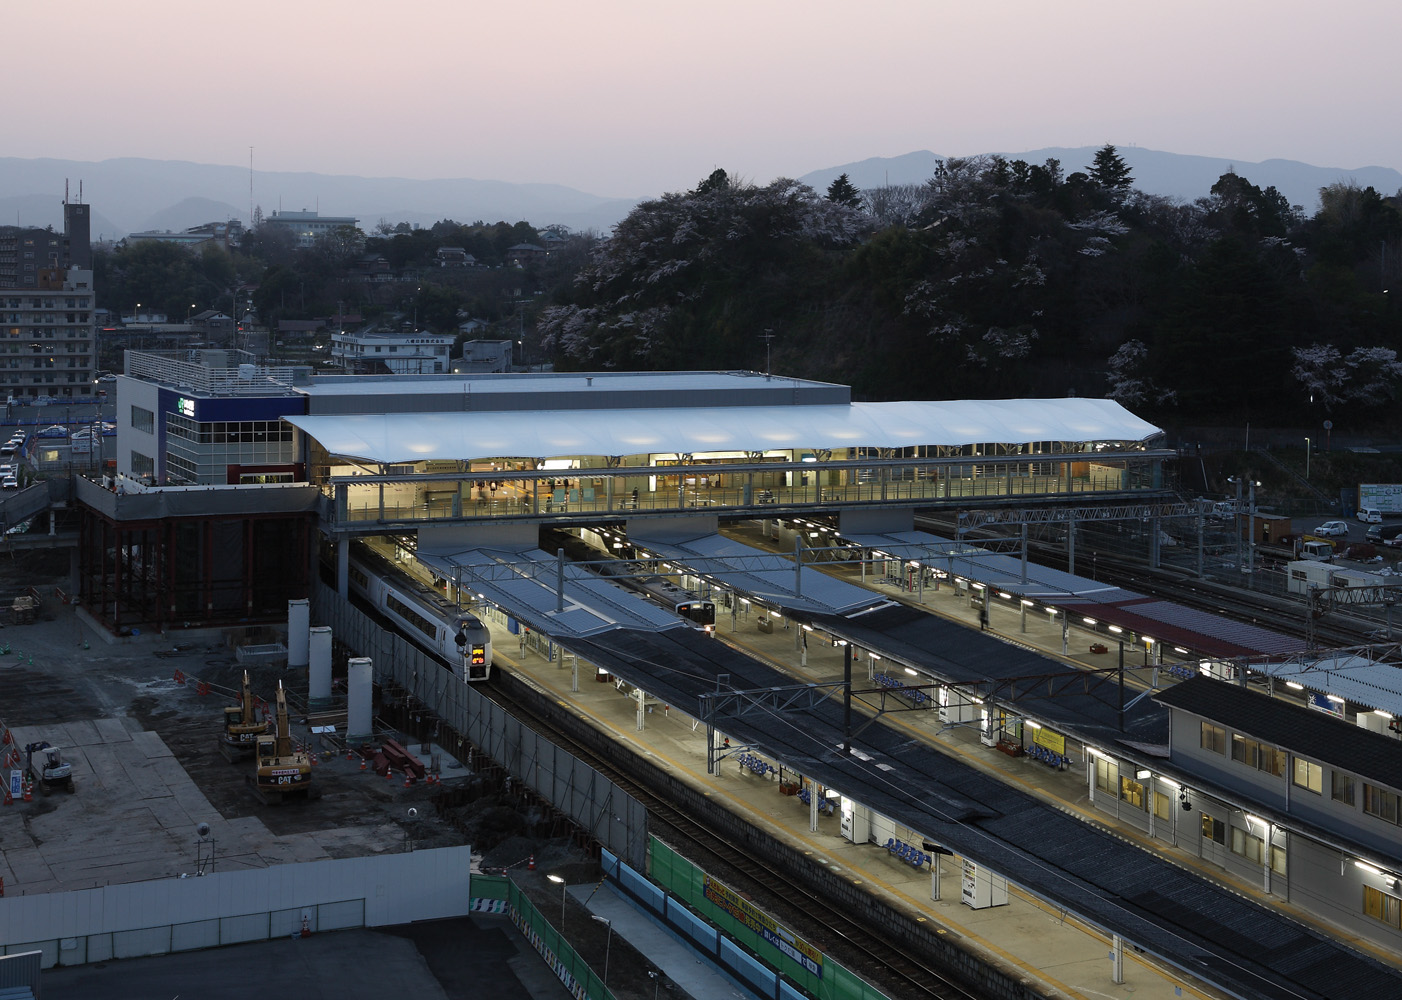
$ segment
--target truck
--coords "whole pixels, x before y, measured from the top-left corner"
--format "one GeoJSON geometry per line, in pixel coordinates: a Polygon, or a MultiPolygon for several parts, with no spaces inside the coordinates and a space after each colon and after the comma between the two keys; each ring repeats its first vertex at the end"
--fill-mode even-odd
{"type": "Polygon", "coordinates": [[[1329,563],[1333,561],[1335,550],[1335,544],[1330,540],[1307,535],[1300,538],[1297,547],[1297,555],[1300,560],[1304,560],[1323,563],[1329,563]]]}

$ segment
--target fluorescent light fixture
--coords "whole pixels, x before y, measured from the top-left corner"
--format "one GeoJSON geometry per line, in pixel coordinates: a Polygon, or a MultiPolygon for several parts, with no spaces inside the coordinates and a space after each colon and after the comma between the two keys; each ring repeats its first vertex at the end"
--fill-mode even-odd
{"type": "Polygon", "coordinates": [[[749,599],[741,597],[739,601],[743,604],[748,605],[751,603],[749,599]]]}
{"type": "Polygon", "coordinates": [[[1046,609],[1049,614],[1053,616],[1057,615],[1057,608],[1050,606],[1049,605],[1046,609]]]}
{"type": "Polygon", "coordinates": [[[1381,874],[1381,869],[1360,860],[1355,860],[1354,862],[1355,866],[1363,870],[1372,874],[1379,875],[1381,874]]]}
{"type": "Polygon", "coordinates": [[[1331,693],[1326,694],[1326,695],[1327,700],[1339,704],[1345,704],[1345,698],[1331,693]]]}
{"type": "Polygon", "coordinates": [[[1146,646],[1152,647],[1156,640],[1151,637],[1146,636],[1141,638],[1146,646]]]}
{"type": "Polygon", "coordinates": [[[974,588],[981,591],[986,589],[982,583],[975,582],[973,585],[974,588]]]}
{"type": "Polygon", "coordinates": [[[1098,623],[1095,619],[1087,617],[1083,617],[1083,623],[1093,626],[1097,625],[1098,623]]]}
{"type": "Polygon", "coordinates": [[[782,619],[783,616],[781,612],[775,611],[771,611],[770,614],[774,619],[782,619]]]}
{"type": "Polygon", "coordinates": [[[878,661],[883,658],[879,655],[874,653],[868,653],[871,660],[878,661]]]}
{"type": "Polygon", "coordinates": [[[918,676],[917,671],[911,668],[907,667],[906,666],[905,671],[908,675],[914,676],[918,676]]]}
{"type": "Polygon", "coordinates": [[[1166,777],[1161,776],[1157,779],[1160,784],[1165,785],[1174,789],[1179,789],[1181,786],[1175,781],[1166,777]]]}
{"type": "Polygon", "coordinates": [[[1175,652],[1184,655],[1189,655],[1189,650],[1185,648],[1178,646],[1174,646],[1173,648],[1175,652]]]}
{"type": "Polygon", "coordinates": [[[1293,681],[1286,681],[1286,687],[1292,690],[1299,691],[1305,690],[1303,685],[1293,681]]]}
{"type": "Polygon", "coordinates": [[[1009,593],[1000,591],[998,592],[998,596],[1004,599],[1009,600],[1013,600],[1013,595],[1009,593]]]}
{"type": "Polygon", "coordinates": [[[1136,771],[1136,780],[1146,780],[1152,776],[1152,772],[1148,769],[1140,769],[1136,771]]]}
{"type": "Polygon", "coordinates": [[[1089,745],[1085,745],[1085,750],[1087,754],[1099,756],[1107,756],[1099,748],[1089,745]]]}
{"type": "Polygon", "coordinates": [[[1115,625],[1110,625],[1106,627],[1108,627],[1109,631],[1116,633],[1123,633],[1124,629],[1119,626],[1115,625]]]}
{"type": "Polygon", "coordinates": [[[1034,730],[1038,730],[1042,728],[1041,724],[1037,722],[1030,720],[1025,720],[1025,725],[1030,728],[1034,730]]]}
{"type": "Polygon", "coordinates": [[[803,623],[802,627],[804,631],[808,632],[812,632],[813,630],[812,626],[803,623]]]}
{"type": "Polygon", "coordinates": [[[1035,602],[1027,599],[1022,599],[1020,603],[1024,606],[1031,607],[1035,605],[1035,602]]]}

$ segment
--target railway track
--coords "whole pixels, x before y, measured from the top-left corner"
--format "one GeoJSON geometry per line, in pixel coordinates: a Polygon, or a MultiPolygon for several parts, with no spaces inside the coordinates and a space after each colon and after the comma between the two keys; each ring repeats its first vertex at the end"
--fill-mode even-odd
{"type": "Polygon", "coordinates": [[[699,848],[755,884],[749,889],[758,888],[786,901],[821,929],[822,935],[805,932],[813,937],[840,941],[843,948],[826,948],[837,959],[867,977],[890,997],[942,1000],[987,1000],[986,995],[974,992],[931,963],[897,949],[844,912],[841,907],[793,883],[793,879],[693,819],[641,783],[638,777],[623,770],[615,759],[603,757],[535,711],[532,706],[495,677],[486,686],[490,697],[513,715],[606,776],[646,806],[650,817],[674,831],[674,844],[684,855],[699,848]]]}

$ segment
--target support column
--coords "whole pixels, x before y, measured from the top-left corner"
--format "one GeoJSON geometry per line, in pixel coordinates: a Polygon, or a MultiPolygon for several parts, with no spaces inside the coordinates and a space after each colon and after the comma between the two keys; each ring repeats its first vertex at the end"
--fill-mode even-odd
{"type": "Polygon", "coordinates": [[[1112,938],[1112,948],[1110,954],[1112,969],[1112,982],[1118,985],[1124,983],[1123,962],[1123,938],[1116,933],[1112,938]]]}
{"type": "Polygon", "coordinates": [[[308,635],[309,683],[308,689],[309,707],[314,709],[326,707],[331,701],[332,674],[332,629],[326,626],[310,627],[308,635]]]}
{"type": "Polygon", "coordinates": [[[369,740],[373,734],[372,711],[373,688],[372,659],[364,657],[358,657],[348,660],[348,708],[346,733],[348,741],[355,742],[369,740]]]}
{"type": "Polygon", "coordinates": [[[810,832],[817,832],[818,828],[820,787],[817,781],[810,779],[810,791],[809,814],[810,832]]]}
{"type": "Polygon", "coordinates": [[[309,601],[305,598],[288,601],[287,664],[289,669],[297,669],[307,667],[309,663],[309,636],[310,614],[309,601]]]}
{"type": "Polygon", "coordinates": [[[1067,522],[1067,534],[1066,545],[1068,564],[1068,573],[1075,576],[1075,530],[1076,524],[1074,515],[1069,515],[1067,522]]]}
{"type": "Polygon", "coordinates": [[[349,537],[341,536],[335,540],[337,584],[337,592],[342,598],[349,599],[349,537]]]}

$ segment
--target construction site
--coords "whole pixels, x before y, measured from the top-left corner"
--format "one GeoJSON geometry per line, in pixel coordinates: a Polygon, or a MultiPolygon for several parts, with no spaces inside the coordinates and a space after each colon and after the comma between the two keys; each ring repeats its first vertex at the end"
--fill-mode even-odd
{"type": "MultiPolygon", "coordinates": [[[[267,629],[232,629],[116,637],[88,626],[60,588],[68,569],[65,556],[30,551],[0,561],[0,601],[25,607],[0,626],[0,712],[7,789],[0,818],[0,891],[8,898],[332,859],[365,857],[471,844],[474,870],[505,871],[549,899],[545,871],[571,871],[571,881],[587,881],[598,869],[564,820],[483,758],[471,770],[415,729],[415,711],[402,705],[377,705],[374,739],[349,747],[343,738],[345,710],[308,715],[306,670],[288,671],[285,659],[241,652],[272,647],[279,635],[267,629]],[[64,767],[63,782],[47,788],[39,776],[51,754],[64,767]]],[[[506,972],[500,996],[565,996],[553,974],[524,991],[539,958],[519,939],[522,948],[502,952],[515,973],[506,972]]],[[[424,996],[453,984],[452,950],[427,926],[411,933],[433,973],[424,996]]],[[[631,963],[651,996],[642,959],[614,940],[613,960],[622,971],[631,963]]],[[[77,985],[92,978],[93,964],[61,972],[75,990],[51,995],[96,996],[77,985]]],[[[336,692],[344,686],[346,651],[336,647],[334,666],[336,692]]],[[[597,930],[600,950],[609,947],[600,925],[577,920],[584,940],[597,930]]],[[[162,971],[173,957],[134,960],[162,971]]]]}

